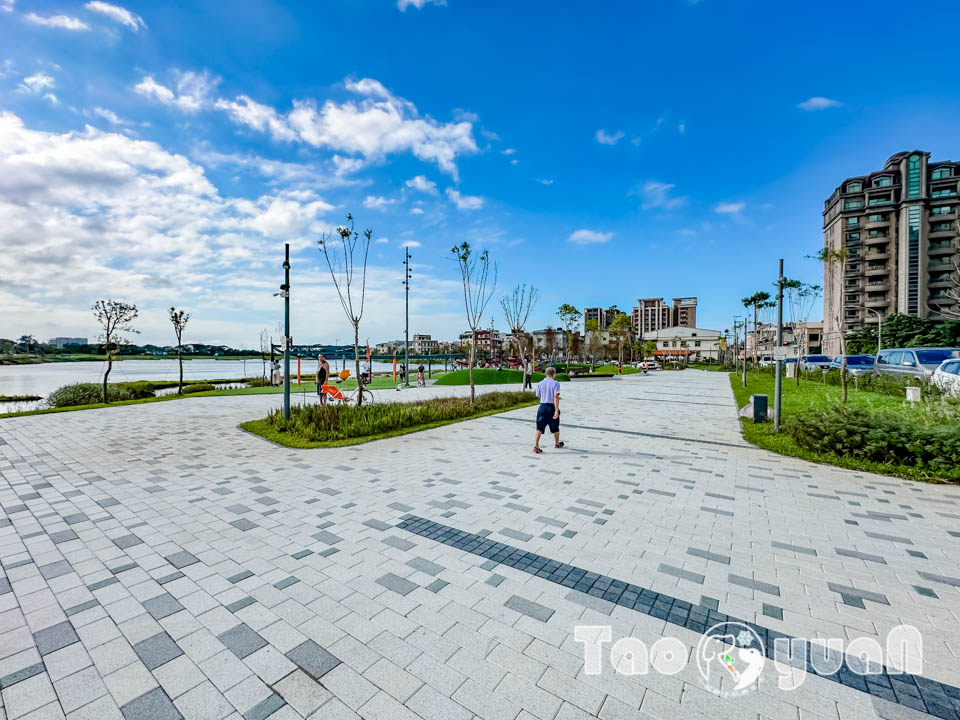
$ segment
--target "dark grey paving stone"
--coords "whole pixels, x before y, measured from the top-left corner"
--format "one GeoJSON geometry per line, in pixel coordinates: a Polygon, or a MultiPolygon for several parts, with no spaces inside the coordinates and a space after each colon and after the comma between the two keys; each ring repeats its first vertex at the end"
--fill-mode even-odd
{"type": "Polygon", "coordinates": [[[163,585],[168,583],[185,577],[185,575],[181,572],[178,571],[157,579],[158,584],[163,585]]]}
{"type": "Polygon", "coordinates": [[[274,587],[279,590],[285,589],[299,582],[299,579],[293,576],[290,576],[276,583],[274,583],[274,587]]]}
{"type": "Polygon", "coordinates": [[[731,560],[729,556],[719,554],[698,548],[688,547],[687,550],[687,554],[693,556],[702,558],[711,561],[729,565],[731,560]]]}
{"type": "Polygon", "coordinates": [[[72,625],[69,621],[65,621],[58,624],[39,631],[33,634],[34,641],[41,656],[51,653],[80,641],[72,625]]]}
{"type": "Polygon", "coordinates": [[[292,558],[299,560],[312,554],[313,554],[313,551],[305,549],[291,555],[292,558]]]}
{"type": "Polygon", "coordinates": [[[683,579],[694,582],[698,584],[703,584],[704,580],[704,575],[673,566],[661,563],[658,568],[659,572],[683,579]]]}
{"type": "Polygon", "coordinates": [[[571,590],[565,597],[565,599],[581,606],[586,607],[603,614],[611,615],[613,610],[617,605],[604,599],[575,590],[571,590]]]}
{"type": "Polygon", "coordinates": [[[391,573],[387,573],[376,580],[377,583],[386,588],[405,596],[414,590],[418,587],[415,583],[391,573]]]}
{"type": "Polygon", "coordinates": [[[184,609],[182,605],[169,593],[165,593],[147,600],[142,603],[144,608],[149,612],[154,619],[159,620],[180,611],[184,609]]]}
{"type": "Polygon", "coordinates": [[[717,599],[706,596],[702,596],[699,605],[707,609],[717,611],[719,606],[719,600],[717,599]]]}
{"type": "Polygon", "coordinates": [[[369,519],[362,524],[366,526],[378,530],[383,531],[392,529],[392,526],[380,520],[376,519],[369,519]]]}
{"type": "Polygon", "coordinates": [[[845,593],[841,593],[841,598],[844,604],[861,609],[866,609],[862,597],[855,595],[850,595],[845,593]]]}
{"type": "Polygon", "coordinates": [[[513,595],[504,603],[504,606],[535,619],[545,623],[551,618],[555,611],[550,608],[519,596],[513,595]]]}
{"type": "Polygon", "coordinates": [[[236,514],[242,514],[247,512],[251,512],[250,508],[242,504],[235,504],[226,507],[227,510],[236,514]]]}
{"type": "Polygon", "coordinates": [[[763,615],[774,618],[778,620],[783,620],[783,612],[781,608],[765,603],[763,603],[763,615]]]}
{"type": "Polygon", "coordinates": [[[143,543],[143,540],[133,534],[129,534],[124,536],[116,538],[112,540],[115,545],[121,549],[126,549],[143,543]]]}
{"type": "Polygon", "coordinates": [[[407,561],[406,565],[418,570],[434,576],[438,575],[442,570],[447,569],[440,565],[427,560],[418,556],[407,561]]]}
{"type": "Polygon", "coordinates": [[[247,596],[226,606],[226,607],[230,612],[235,613],[253,604],[257,601],[252,597],[247,596]]]}
{"type": "Polygon", "coordinates": [[[866,530],[865,535],[872,538],[884,540],[892,542],[913,545],[914,543],[908,538],[867,531],[866,530]]]}
{"type": "Polygon", "coordinates": [[[700,509],[701,511],[724,516],[735,517],[733,512],[717,508],[714,508],[706,506],[701,506],[700,509]]]}
{"type": "Polygon", "coordinates": [[[879,593],[864,590],[831,582],[828,582],[828,589],[832,592],[873,601],[881,604],[890,605],[889,601],[885,596],[879,593]]]}
{"type": "Polygon", "coordinates": [[[270,696],[247,711],[243,716],[244,720],[264,720],[276,712],[285,705],[285,701],[277,694],[271,694],[270,696]]]}
{"type": "Polygon", "coordinates": [[[780,596],[780,591],[779,587],[773,584],[733,574],[728,574],[728,582],[772,595],[780,596]]]}
{"type": "Polygon", "coordinates": [[[497,587],[505,581],[506,577],[496,573],[493,573],[485,582],[489,585],[493,587],[497,587]]]}
{"type": "Polygon", "coordinates": [[[49,580],[58,577],[71,573],[73,569],[69,562],[65,560],[61,560],[38,568],[42,576],[45,580],[49,580]]]}
{"type": "Polygon", "coordinates": [[[111,497],[103,499],[97,500],[95,501],[100,507],[105,508],[116,506],[122,504],[117,499],[111,497]]]}
{"type": "Polygon", "coordinates": [[[245,624],[241,623],[219,635],[218,639],[240,659],[244,659],[247,656],[267,645],[267,642],[256,632],[245,624]]]}
{"type": "Polygon", "coordinates": [[[162,688],[158,687],[136,698],[120,708],[125,720],[183,720],[183,717],[162,688]]]}
{"type": "Polygon", "coordinates": [[[918,574],[924,579],[949,585],[956,587],[960,587],[960,579],[923,571],[918,571],[918,574]]]}
{"type": "Polygon", "coordinates": [[[240,518],[229,523],[232,526],[240,530],[245,532],[253,529],[259,527],[259,525],[246,518],[240,518]]]}
{"type": "Polygon", "coordinates": [[[192,554],[184,550],[183,550],[168,556],[165,559],[178,570],[196,563],[200,561],[192,554]]]}
{"type": "Polygon", "coordinates": [[[0,690],[3,690],[25,680],[26,680],[45,671],[45,667],[42,662],[16,671],[0,678],[0,690]]]}
{"type": "Polygon", "coordinates": [[[921,586],[917,586],[913,586],[917,593],[923,596],[937,599],[939,597],[933,589],[921,586]]]}
{"type": "Polygon", "coordinates": [[[66,609],[65,608],[65,613],[68,617],[80,613],[97,606],[100,604],[98,600],[94,599],[66,609]]]}
{"type": "Polygon", "coordinates": [[[183,654],[183,652],[176,643],[165,631],[138,643],[133,646],[135,652],[148,670],[152,670],[183,654]]]}
{"type": "Polygon", "coordinates": [[[99,581],[95,582],[88,586],[88,590],[92,592],[103,588],[108,586],[120,582],[116,577],[112,577],[99,581]]]}
{"type": "Polygon", "coordinates": [[[780,549],[789,550],[798,553],[814,556],[818,555],[815,549],[777,541],[772,541],[771,545],[776,548],[780,549]]]}
{"type": "Polygon", "coordinates": [[[504,528],[499,531],[499,533],[507,537],[526,542],[532,539],[533,535],[509,528],[504,528]]]}
{"type": "Polygon", "coordinates": [[[75,513],[69,515],[63,516],[63,520],[69,525],[72,525],[87,521],[89,520],[88,516],[83,513],[75,513]]]}
{"type": "Polygon", "coordinates": [[[228,578],[227,579],[231,584],[235,584],[241,581],[253,576],[255,574],[248,570],[246,570],[239,573],[228,578]]]}
{"type": "Polygon", "coordinates": [[[850,557],[870,562],[875,562],[881,564],[886,564],[885,559],[881,556],[848,549],[835,548],[836,554],[846,557],[850,557]]]}
{"type": "Polygon", "coordinates": [[[315,680],[319,680],[328,672],[340,664],[341,660],[311,640],[307,640],[285,654],[287,658],[315,680]]]}
{"type": "Polygon", "coordinates": [[[427,585],[425,589],[436,594],[450,583],[441,579],[438,579],[427,585]]]}
{"type": "Polygon", "coordinates": [[[312,535],[313,538],[328,545],[334,545],[342,541],[342,538],[332,533],[323,530],[312,535]]]}
{"type": "Polygon", "coordinates": [[[131,570],[138,567],[137,563],[130,562],[111,569],[111,572],[115,575],[131,570]]]}
{"type": "Polygon", "coordinates": [[[417,546],[413,543],[394,536],[390,536],[382,540],[383,543],[402,551],[407,551],[417,546]]]}
{"type": "Polygon", "coordinates": [[[49,536],[52,542],[59,544],[73,540],[78,539],[77,533],[69,529],[49,534],[49,536]]]}

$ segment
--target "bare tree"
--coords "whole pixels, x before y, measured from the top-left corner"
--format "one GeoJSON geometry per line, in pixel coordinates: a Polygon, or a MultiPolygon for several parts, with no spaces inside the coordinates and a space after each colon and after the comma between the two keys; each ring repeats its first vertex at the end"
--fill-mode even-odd
{"type": "Polygon", "coordinates": [[[754,316],[754,345],[753,352],[755,369],[758,363],[758,347],[759,343],[758,314],[761,310],[765,310],[772,306],[769,293],[765,291],[758,291],[752,295],[742,299],[742,303],[747,310],[752,307],[754,316]]]}
{"type": "Polygon", "coordinates": [[[796,383],[799,387],[800,379],[800,358],[808,352],[807,341],[807,327],[810,315],[817,300],[821,296],[822,289],[821,285],[809,284],[796,280],[785,278],[783,282],[784,293],[787,299],[790,320],[797,342],[798,355],[795,375],[796,383]]]}
{"type": "Polygon", "coordinates": [[[359,334],[359,325],[364,308],[367,262],[372,234],[372,230],[368,229],[360,233],[354,232],[354,220],[351,213],[346,216],[349,227],[339,226],[333,236],[323,235],[318,243],[323,254],[345,313],[354,330],[354,344],[355,376],[358,384],[357,401],[358,406],[362,405],[363,391],[362,377],[360,371],[359,334]],[[358,261],[361,254],[359,299],[354,298],[356,290],[354,286],[358,261]]]}
{"type": "Polygon", "coordinates": [[[839,301],[836,305],[836,317],[841,353],[841,364],[840,371],[841,375],[842,403],[846,405],[848,398],[848,391],[846,373],[846,339],[843,327],[844,287],[843,289],[842,275],[845,263],[848,258],[848,253],[845,245],[837,249],[824,247],[812,257],[818,260],[829,270],[834,270],[841,274],[840,293],[839,301]]]}
{"type": "Polygon", "coordinates": [[[524,355],[525,335],[524,330],[530,314],[536,304],[539,293],[537,288],[525,284],[516,286],[510,296],[506,296],[501,299],[501,305],[513,340],[520,355],[524,355]]]}
{"type": "Polygon", "coordinates": [[[119,346],[125,341],[120,333],[140,333],[131,324],[138,316],[138,309],[135,305],[113,300],[97,300],[91,308],[97,321],[103,330],[100,337],[104,344],[108,364],[103,379],[103,403],[109,403],[108,386],[108,378],[112,369],[113,359],[119,346]]]}
{"type": "Polygon", "coordinates": [[[267,355],[272,349],[270,345],[270,338],[268,330],[266,329],[261,330],[259,336],[260,350],[262,362],[262,378],[267,378],[266,365],[266,359],[267,355]]]}
{"type": "Polygon", "coordinates": [[[179,375],[178,394],[183,395],[183,372],[182,349],[182,334],[190,318],[190,314],[183,309],[178,309],[171,307],[169,313],[170,320],[173,326],[177,340],[177,352],[179,368],[179,375]]]}
{"type": "Polygon", "coordinates": [[[473,251],[467,241],[453,247],[451,251],[458,263],[463,287],[467,323],[471,331],[469,366],[470,397],[472,406],[475,399],[475,389],[473,372],[476,349],[476,339],[477,329],[481,326],[482,317],[495,289],[497,273],[497,265],[493,265],[491,278],[489,253],[485,250],[478,254],[473,251]]]}

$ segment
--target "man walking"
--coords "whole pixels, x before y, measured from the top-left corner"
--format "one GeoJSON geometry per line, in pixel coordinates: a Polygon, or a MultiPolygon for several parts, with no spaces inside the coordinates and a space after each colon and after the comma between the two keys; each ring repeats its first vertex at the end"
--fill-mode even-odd
{"type": "Polygon", "coordinates": [[[537,414],[534,453],[538,454],[542,453],[539,443],[542,434],[548,426],[555,439],[555,448],[564,448],[564,443],[559,440],[559,421],[560,413],[559,409],[560,391],[560,384],[555,378],[556,371],[554,367],[547,367],[545,371],[546,377],[538,383],[535,391],[540,401],[537,414]]]}
{"type": "Polygon", "coordinates": [[[529,357],[525,357],[523,367],[523,383],[522,390],[532,389],[532,371],[533,371],[531,359],[529,357]]]}

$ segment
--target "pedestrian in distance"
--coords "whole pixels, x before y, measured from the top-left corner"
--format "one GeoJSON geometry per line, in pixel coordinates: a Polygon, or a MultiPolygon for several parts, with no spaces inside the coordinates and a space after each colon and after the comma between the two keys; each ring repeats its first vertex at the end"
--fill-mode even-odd
{"type": "Polygon", "coordinates": [[[539,443],[542,434],[548,427],[555,437],[555,449],[564,448],[564,443],[559,440],[559,424],[560,412],[559,408],[560,394],[560,384],[555,378],[556,370],[552,366],[546,368],[545,373],[546,377],[538,383],[535,391],[540,401],[537,413],[534,453],[538,454],[542,453],[539,443]]]}
{"type": "Polygon", "coordinates": [[[530,357],[524,357],[523,372],[523,385],[522,390],[532,389],[532,375],[533,369],[530,357]]]}
{"type": "Polygon", "coordinates": [[[324,393],[323,386],[328,383],[330,375],[330,366],[323,354],[319,354],[316,373],[316,388],[320,403],[325,406],[328,396],[324,393]]]}

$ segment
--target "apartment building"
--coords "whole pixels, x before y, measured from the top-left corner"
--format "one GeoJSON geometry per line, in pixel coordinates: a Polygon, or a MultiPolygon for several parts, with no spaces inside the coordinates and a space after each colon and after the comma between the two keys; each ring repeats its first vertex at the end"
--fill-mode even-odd
{"type": "Polygon", "coordinates": [[[958,187],[960,164],[952,161],[931,162],[929,151],[899,152],[888,159],[882,170],[844,180],[825,202],[823,214],[824,245],[827,249],[847,251],[843,267],[827,263],[824,269],[824,314],[823,351],[828,354],[839,354],[839,334],[877,323],[882,316],[894,312],[938,319],[942,308],[956,305],[945,291],[950,287],[953,262],[960,262],[957,226],[958,187]]]}
{"type": "Polygon", "coordinates": [[[709,360],[720,361],[725,348],[725,339],[722,332],[715,330],[693,327],[675,326],[650,332],[645,336],[644,340],[656,342],[655,357],[669,359],[709,360]]]}
{"type": "Polygon", "coordinates": [[[48,344],[62,350],[65,346],[72,345],[88,345],[88,338],[82,337],[56,337],[50,339],[48,344]]]}
{"type": "Polygon", "coordinates": [[[696,321],[697,297],[684,297],[674,298],[672,306],[662,298],[652,298],[638,299],[637,304],[632,310],[631,317],[634,332],[639,336],[645,337],[649,334],[665,328],[678,327],[696,327],[696,321]]]}
{"type": "Polygon", "coordinates": [[[412,348],[413,352],[419,355],[428,354],[436,354],[439,350],[439,341],[432,339],[431,335],[427,334],[415,334],[412,339],[412,348]]]}
{"type": "MultiPolygon", "coordinates": [[[[500,332],[494,329],[478,329],[476,333],[476,352],[488,355],[496,355],[500,351],[503,341],[503,337],[500,332]]],[[[472,341],[472,331],[468,330],[460,334],[459,338],[463,347],[469,347],[472,341]]]]}
{"type": "Polygon", "coordinates": [[[585,308],[583,313],[584,329],[586,328],[586,324],[591,321],[597,321],[599,329],[604,330],[610,327],[615,317],[622,313],[615,304],[608,308],[594,307],[585,308]]]}
{"type": "MultiPolygon", "coordinates": [[[[818,354],[821,350],[821,342],[823,323],[819,321],[793,324],[785,323],[782,330],[782,345],[790,348],[790,352],[795,356],[802,354],[818,354]]],[[[776,346],[776,325],[772,323],[761,323],[756,331],[751,330],[747,334],[745,345],[747,356],[752,357],[755,350],[758,355],[770,354],[776,346]]]]}

